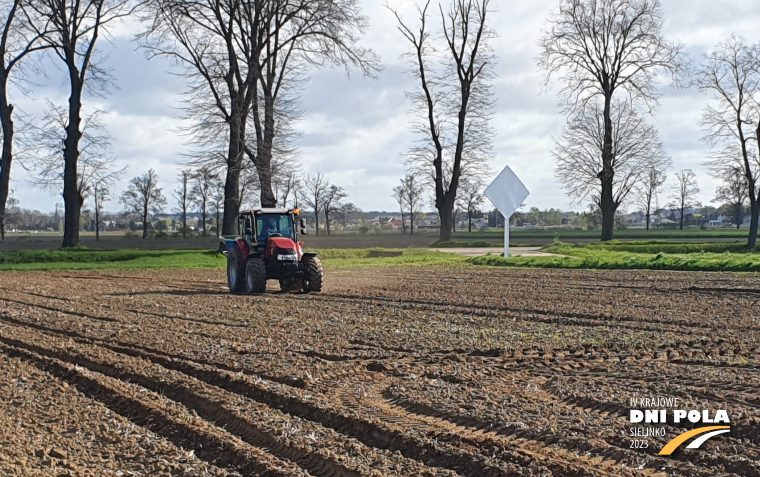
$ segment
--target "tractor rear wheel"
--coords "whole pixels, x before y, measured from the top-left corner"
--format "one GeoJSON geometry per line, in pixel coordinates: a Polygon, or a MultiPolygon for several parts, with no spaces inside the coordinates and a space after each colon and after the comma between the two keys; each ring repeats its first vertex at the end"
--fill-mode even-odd
{"type": "Polygon", "coordinates": [[[227,259],[227,269],[228,285],[231,293],[240,293],[244,290],[245,284],[246,264],[241,250],[238,244],[234,244],[232,248],[228,250],[227,259]]]}
{"type": "Polygon", "coordinates": [[[262,294],[266,292],[267,280],[267,274],[266,265],[263,259],[257,257],[249,259],[246,268],[246,293],[251,294],[262,294]]]}
{"type": "Polygon", "coordinates": [[[320,260],[314,256],[305,261],[304,266],[303,291],[304,293],[317,292],[321,292],[323,284],[323,280],[324,276],[323,267],[320,260]]]}

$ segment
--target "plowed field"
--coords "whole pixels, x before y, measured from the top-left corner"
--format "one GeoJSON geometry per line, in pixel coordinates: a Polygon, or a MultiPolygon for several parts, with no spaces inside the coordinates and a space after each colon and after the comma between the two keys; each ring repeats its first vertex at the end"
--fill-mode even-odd
{"type": "Polygon", "coordinates": [[[760,476],[760,275],[400,267],[361,269],[328,269],[326,290],[320,295],[269,293],[259,297],[229,295],[222,270],[167,270],[132,272],[3,273],[0,280],[0,475],[249,476],[485,476],[518,475],[595,476],[671,475],[678,476],[760,476]],[[679,409],[728,410],[732,433],[709,440],[699,449],[680,449],[668,458],[656,455],[667,442],[695,425],[671,422],[657,425],[665,435],[632,438],[628,414],[632,397],[679,398],[679,409]]]}

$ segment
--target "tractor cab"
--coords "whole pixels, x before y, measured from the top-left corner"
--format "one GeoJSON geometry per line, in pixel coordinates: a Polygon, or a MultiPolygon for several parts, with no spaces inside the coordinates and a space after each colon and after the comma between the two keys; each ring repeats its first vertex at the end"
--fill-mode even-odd
{"type": "Polygon", "coordinates": [[[298,237],[295,218],[298,214],[298,209],[289,210],[269,209],[254,209],[256,210],[242,212],[239,219],[239,232],[242,237],[251,248],[255,248],[260,252],[264,252],[270,238],[282,238],[290,240],[296,245],[298,241],[298,237]]]}
{"type": "Polygon", "coordinates": [[[263,293],[266,289],[266,281],[270,279],[278,279],[283,291],[302,290],[306,292],[321,290],[323,271],[316,253],[305,253],[302,248],[303,243],[298,241],[297,218],[303,230],[304,224],[299,218],[299,209],[284,209],[260,208],[242,212],[239,217],[239,237],[225,237],[220,247],[228,258],[228,279],[230,290],[234,292],[263,293]]]}

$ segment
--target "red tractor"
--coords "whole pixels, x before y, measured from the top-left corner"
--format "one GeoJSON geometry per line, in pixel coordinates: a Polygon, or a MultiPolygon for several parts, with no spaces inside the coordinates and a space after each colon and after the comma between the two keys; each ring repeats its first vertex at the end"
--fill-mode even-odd
{"type": "MultiPolygon", "coordinates": [[[[227,257],[227,273],[229,289],[234,293],[258,294],[266,292],[267,280],[278,279],[283,292],[300,291],[307,293],[321,291],[323,282],[323,267],[316,253],[302,252],[303,241],[299,243],[296,222],[299,213],[298,209],[275,209],[259,208],[242,212],[239,217],[239,237],[223,237],[220,247],[227,257]]],[[[299,220],[301,228],[304,228],[303,219],[299,220]]]]}

